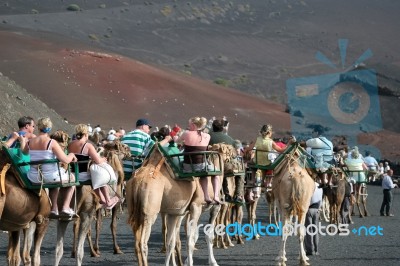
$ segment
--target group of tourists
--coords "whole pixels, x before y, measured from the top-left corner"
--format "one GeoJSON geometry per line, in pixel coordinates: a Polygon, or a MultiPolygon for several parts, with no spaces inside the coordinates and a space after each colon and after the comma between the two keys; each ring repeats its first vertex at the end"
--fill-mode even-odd
{"type": "MultiPolygon", "coordinates": [[[[63,164],[78,163],[79,173],[79,180],[76,180],[73,169],[70,171],[61,167],[58,163],[53,163],[31,164],[27,176],[27,177],[32,184],[63,184],[61,187],[49,188],[49,197],[51,201],[51,207],[50,218],[55,219],[62,217],[67,217],[78,218],[78,216],[71,207],[71,202],[75,189],[74,185],[68,186],[68,183],[74,184],[77,181],[83,182],[91,179],[88,165],[89,161],[95,164],[100,164],[106,162],[106,158],[100,157],[92,143],[88,142],[89,131],[88,126],[84,124],[79,124],[75,126],[75,138],[69,143],[67,147],[62,147],[57,141],[53,139],[52,131],[53,125],[49,117],[39,118],[36,124],[33,118],[25,115],[18,120],[19,131],[11,134],[5,142],[5,145],[10,148],[19,148],[23,154],[29,155],[31,161],[37,161],[57,159],[63,164]],[[58,207],[59,197],[62,199],[62,206],[58,207]],[[36,127],[39,130],[37,136],[33,133],[36,127]]],[[[94,190],[104,208],[110,209],[116,205],[120,200],[117,196],[110,198],[106,184],[103,184],[94,190]]]]}
{"type": "MultiPolygon", "coordinates": [[[[287,142],[273,136],[272,125],[268,124],[263,125],[254,140],[249,143],[233,139],[227,132],[228,123],[225,118],[208,120],[204,117],[193,117],[188,120],[188,125],[184,131],[177,124],[173,128],[166,126],[151,132],[152,126],[148,119],[141,118],[136,121],[135,129],[127,133],[121,128],[117,131],[111,129],[106,141],[113,141],[117,139],[129,147],[132,157],[123,161],[123,168],[125,176],[129,179],[142,164],[144,159],[150,152],[155,142],[164,147],[173,145],[179,150],[185,153],[206,151],[210,145],[221,143],[232,145],[237,151],[238,155],[244,158],[249,167],[253,164],[252,171],[254,177],[257,169],[254,165],[265,166],[272,164],[280,153],[284,152],[289,145],[296,140],[289,138],[287,142]]],[[[63,163],[79,162],[79,181],[84,182],[92,179],[88,170],[88,162],[92,160],[96,165],[107,161],[97,153],[96,148],[89,140],[90,135],[101,131],[100,124],[93,129],[87,124],[78,124],[75,128],[74,139],[68,145],[65,150],[55,141],[51,139],[52,121],[48,118],[39,118],[36,125],[32,117],[23,117],[18,120],[19,131],[11,133],[5,143],[10,148],[19,147],[24,154],[29,154],[32,161],[36,160],[57,159],[63,163]],[[33,134],[36,126],[38,130],[38,135],[33,134]]],[[[320,173],[320,180],[316,180],[316,186],[306,218],[306,224],[315,224],[318,220],[318,210],[322,202],[322,188],[333,185],[326,175],[326,170],[337,163],[332,142],[323,136],[323,127],[314,127],[311,138],[304,143],[307,151],[314,161],[316,170],[320,173]]],[[[391,177],[393,173],[388,163],[378,163],[369,152],[364,159],[356,146],[346,155],[342,154],[345,164],[350,171],[349,181],[354,183],[367,181],[363,171],[370,171],[382,176],[382,185],[384,189],[384,199],[380,211],[381,215],[393,216],[390,212],[391,196],[391,190],[394,186],[391,177]]],[[[225,178],[222,183],[222,193],[220,194],[220,179],[225,177],[216,175],[210,178],[214,193],[212,199],[208,192],[208,178],[201,177],[199,181],[204,194],[204,205],[219,204],[224,201],[239,203],[244,203],[244,177],[240,175],[234,177],[236,185],[233,198],[231,197],[225,178]]],[[[62,182],[69,182],[75,177],[68,171],[60,171],[58,164],[45,164],[40,167],[32,165],[27,176],[31,182],[36,183],[43,181],[51,183],[62,182]]],[[[77,217],[76,213],[69,207],[75,189],[74,185],[60,188],[53,188],[48,191],[52,203],[51,218],[56,218],[64,215],[77,217]],[[57,200],[60,194],[63,199],[62,206],[58,207],[57,200]]],[[[182,170],[187,172],[194,171],[202,171],[206,166],[202,155],[184,156],[182,170]]],[[[110,197],[106,185],[94,188],[96,194],[105,208],[111,208],[121,200],[118,196],[110,197]]],[[[308,255],[318,255],[317,234],[306,236],[305,248],[308,255]]],[[[273,170],[261,170],[261,174],[267,188],[272,186],[273,170]]]]}

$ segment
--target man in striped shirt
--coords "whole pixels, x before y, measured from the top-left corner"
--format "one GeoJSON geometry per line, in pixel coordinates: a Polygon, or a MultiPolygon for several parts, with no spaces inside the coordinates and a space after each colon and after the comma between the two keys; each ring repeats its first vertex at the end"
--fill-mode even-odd
{"type": "MultiPolygon", "coordinates": [[[[126,134],[122,138],[122,143],[129,146],[133,161],[131,160],[124,160],[123,165],[125,176],[128,180],[132,176],[133,172],[141,166],[143,161],[144,157],[147,156],[154,144],[154,142],[151,138],[149,134],[150,130],[152,127],[147,119],[142,118],[137,120],[136,125],[136,129],[126,134]]],[[[159,143],[162,145],[168,143],[172,138],[168,135],[164,140],[159,143]]]]}

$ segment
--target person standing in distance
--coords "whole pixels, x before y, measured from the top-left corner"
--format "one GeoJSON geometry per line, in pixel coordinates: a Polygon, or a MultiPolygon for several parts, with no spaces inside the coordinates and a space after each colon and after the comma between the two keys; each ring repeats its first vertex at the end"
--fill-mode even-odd
{"type": "Polygon", "coordinates": [[[391,190],[397,186],[393,183],[391,176],[393,175],[393,170],[388,170],[387,173],[384,173],[382,181],[383,195],[383,200],[381,205],[380,214],[381,216],[385,216],[393,217],[394,215],[390,212],[392,200],[392,192],[391,190]]]}

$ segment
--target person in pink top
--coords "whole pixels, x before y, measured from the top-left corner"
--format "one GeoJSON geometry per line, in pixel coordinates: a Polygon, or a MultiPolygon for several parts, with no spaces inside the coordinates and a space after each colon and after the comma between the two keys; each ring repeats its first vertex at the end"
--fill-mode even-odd
{"type": "MultiPolygon", "coordinates": [[[[175,139],[177,143],[183,142],[184,152],[197,152],[206,151],[208,147],[210,140],[210,135],[202,131],[205,129],[207,123],[207,119],[203,117],[193,117],[189,119],[188,131],[187,129],[179,138],[175,139]]],[[[214,204],[212,203],[220,204],[219,194],[220,192],[219,176],[212,176],[211,180],[214,192],[214,201],[211,200],[208,193],[208,177],[200,177],[200,184],[203,190],[204,194],[204,198],[207,204],[214,204]]],[[[200,155],[184,156],[183,168],[183,172],[204,171],[206,166],[206,162],[204,162],[204,155],[198,154],[200,155]]]]}

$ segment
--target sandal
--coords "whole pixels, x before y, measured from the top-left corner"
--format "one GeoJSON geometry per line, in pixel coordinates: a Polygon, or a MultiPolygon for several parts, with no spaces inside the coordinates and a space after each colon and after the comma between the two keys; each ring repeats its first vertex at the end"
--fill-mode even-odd
{"type": "Polygon", "coordinates": [[[59,218],[59,214],[58,211],[51,211],[49,217],[49,219],[58,219],[59,218]]]}
{"type": "Polygon", "coordinates": [[[119,198],[118,197],[114,197],[112,198],[111,198],[109,202],[105,204],[103,204],[103,207],[109,210],[110,210],[119,202],[119,198]]]}

